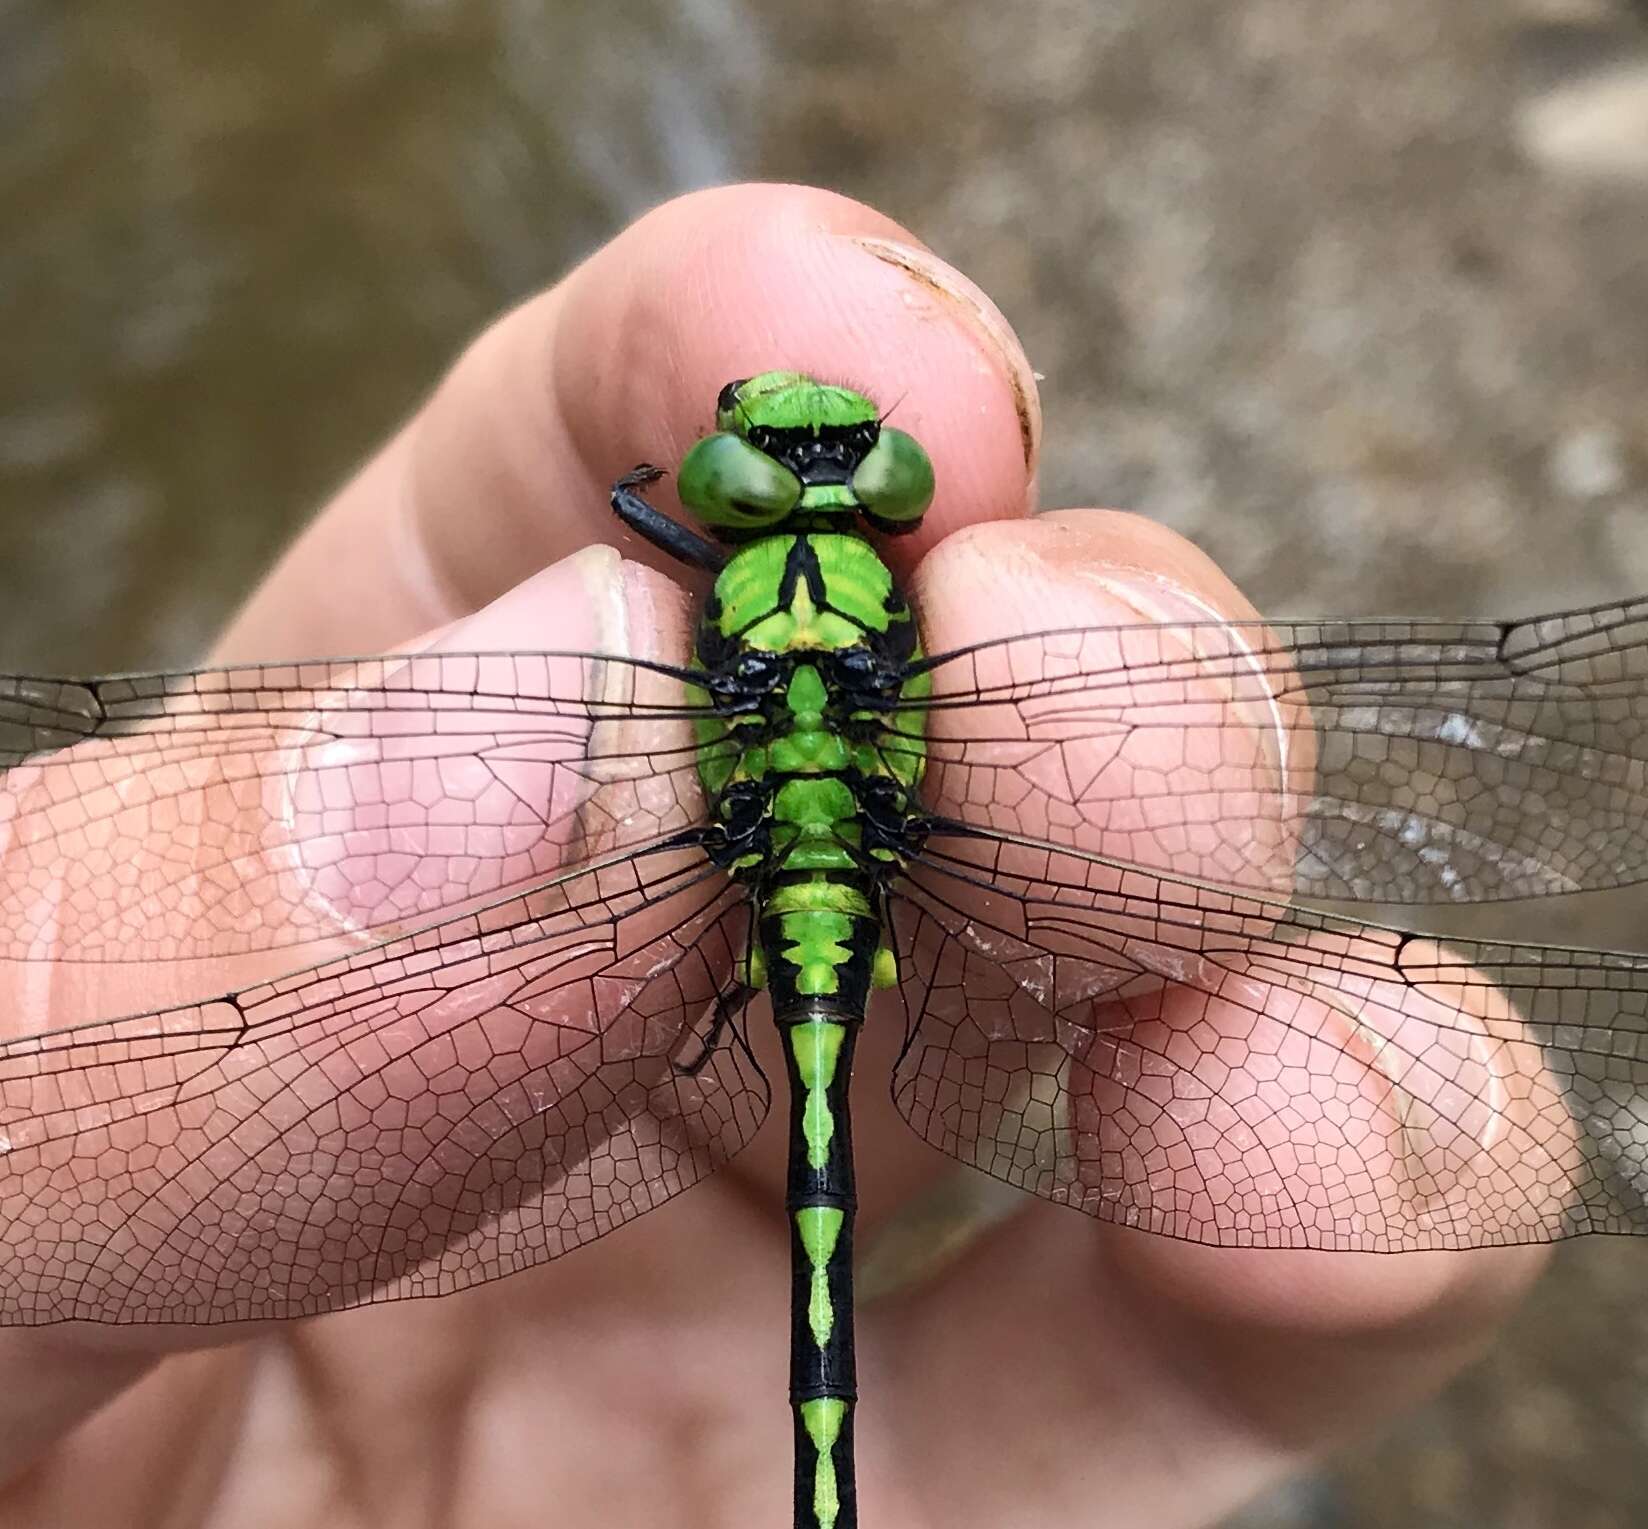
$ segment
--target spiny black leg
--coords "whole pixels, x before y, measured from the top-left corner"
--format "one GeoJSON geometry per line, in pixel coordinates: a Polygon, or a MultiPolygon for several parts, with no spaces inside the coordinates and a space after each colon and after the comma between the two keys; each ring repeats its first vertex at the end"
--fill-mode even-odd
{"type": "Polygon", "coordinates": [[[610,504],[623,523],[646,540],[680,562],[718,574],[727,562],[727,552],[713,542],[671,518],[647,502],[639,491],[662,478],[665,472],[649,464],[641,464],[612,485],[610,504]]]}
{"type": "Polygon", "coordinates": [[[705,1040],[699,1053],[689,1062],[678,1061],[674,1064],[678,1073],[688,1077],[696,1077],[703,1069],[719,1045],[727,1027],[735,1016],[749,1003],[758,990],[746,984],[735,981],[718,996],[709,1034],[705,1040]]]}

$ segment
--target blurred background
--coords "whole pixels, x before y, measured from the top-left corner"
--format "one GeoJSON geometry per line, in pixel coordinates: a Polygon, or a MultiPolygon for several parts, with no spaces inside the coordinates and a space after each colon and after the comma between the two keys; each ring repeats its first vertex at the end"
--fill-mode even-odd
{"type": "MultiPolygon", "coordinates": [[[[1200,542],[1270,614],[1518,614],[1648,589],[1648,6],[1628,0],[1026,0],[931,0],[785,11],[740,0],[613,0],[598,9],[539,0],[376,0],[225,9],[197,0],[122,5],[0,0],[0,666],[64,672],[188,662],[318,501],[415,404],[471,333],[666,196],[732,178],[812,180],[864,199],[899,219],[996,296],[1045,379],[1044,503],[1103,503],[1146,511],[1200,542]]],[[[1246,1529],[1590,1529],[1648,1522],[1648,1248],[1574,1245],[1493,1354],[1434,1405],[1236,1520],[1246,1529]]],[[[1583,912],[1562,933],[1595,944],[1620,930],[1583,912]]]]}

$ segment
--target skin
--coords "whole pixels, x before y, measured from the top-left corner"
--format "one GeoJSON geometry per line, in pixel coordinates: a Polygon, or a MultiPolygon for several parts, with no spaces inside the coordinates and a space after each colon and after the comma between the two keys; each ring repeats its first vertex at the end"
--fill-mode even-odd
{"type": "MultiPolygon", "coordinates": [[[[888,546],[889,561],[914,590],[934,649],[1029,625],[1252,616],[1240,594],[1199,551],[1159,526],[1115,511],[1069,510],[1031,520],[1039,418],[1029,369],[1006,324],[978,291],[890,221],[853,202],[805,188],[740,186],[667,204],[482,336],[397,436],[326,506],[223,635],[223,659],[369,651],[398,646],[598,648],[615,633],[684,633],[689,592],[662,557],[619,535],[606,507],[607,483],[637,459],[672,462],[705,427],[722,382],[779,363],[843,379],[886,401],[935,458],[940,497],[921,532],[888,546]]],[[[782,1216],[783,1134],[774,1123],[717,1179],[563,1262],[436,1302],[405,1303],[261,1330],[0,1329],[0,1515],[9,1525],[168,1526],[623,1524],[678,1526],[770,1522],[789,1494],[789,1411],[783,1406],[788,1243],[782,1216]]],[[[927,1280],[860,1312],[860,1492],[869,1524],[1190,1526],[1209,1523],[1264,1486],[1425,1395],[1477,1354],[1543,1263],[1538,1249],[1389,1258],[1213,1250],[1116,1230],[1026,1198],[1024,1209],[927,1280]]],[[[865,1235],[949,1170],[892,1112],[883,1087],[896,1037],[870,1025],[860,1047],[855,1107],[865,1235]]],[[[77,1018],[57,992],[26,1024],[45,1030],[77,1018]]]]}

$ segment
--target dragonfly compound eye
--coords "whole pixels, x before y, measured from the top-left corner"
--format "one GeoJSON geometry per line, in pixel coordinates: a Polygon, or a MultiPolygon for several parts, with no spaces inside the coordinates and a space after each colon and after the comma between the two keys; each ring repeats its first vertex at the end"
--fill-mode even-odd
{"type": "Polygon", "coordinates": [[[908,530],[918,523],[932,501],[935,485],[932,462],[917,440],[902,431],[884,428],[854,473],[851,485],[868,518],[879,525],[908,530]]]}
{"type": "Polygon", "coordinates": [[[706,524],[727,531],[759,531],[775,526],[794,510],[802,495],[802,483],[792,471],[745,438],[727,431],[703,438],[694,445],[683,460],[677,479],[681,502],[706,524]]]}

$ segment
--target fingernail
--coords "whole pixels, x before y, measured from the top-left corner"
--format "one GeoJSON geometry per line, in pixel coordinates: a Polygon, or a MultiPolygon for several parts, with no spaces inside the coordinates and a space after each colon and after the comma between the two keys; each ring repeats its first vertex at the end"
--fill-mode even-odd
{"type": "Polygon", "coordinates": [[[1035,476],[1043,424],[1033,372],[1007,320],[982,289],[929,252],[900,242],[868,236],[857,236],[851,241],[873,256],[902,271],[920,286],[928,290],[968,327],[1002,369],[1012,391],[1027,475],[1035,476]]]}
{"type": "Polygon", "coordinates": [[[1187,656],[1229,660],[1237,687],[1230,703],[1242,723],[1266,743],[1273,767],[1284,772],[1288,763],[1287,729],[1272,690],[1282,679],[1260,653],[1261,632],[1250,625],[1232,624],[1211,605],[1172,580],[1145,571],[1119,567],[1108,570],[1090,569],[1081,573],[1145,622],[1167,626],[1182,636],[1182,646],[1187,656]],[[1251,667],[1244,684],[1240,683],[1244,665],[1251,667]]]}
{"type": "Polygon", "coordinates": [[[586,651],[623,657],[636,650],[621,556],[614,548],[593,544],[534,574],[483,609],[443,630],[433,649],[453,651],[503,651],[526,648],[586,651]]]}
{"type": "Polygon", "coordinates": [[[285,784],[281,817],[297,845],[324,839],[342,846],[335,858],[303,866],[305,915],[324,920],[327,934],[362,933],[442,914],[466,899],[496,895],[684,825],[690,809],[691,726],[680,717],[679,682],[630,656],[680,662],[685,623],[668,605],[668,581],[624,563],[616,549],[596,546],[560,560],[402,657],[368,661],[359,718],[344,709],[331,721],[337,737],[322,754],[305,755],[285,784]],[[358,766],[385,773],[385,799],[362,799],[346,821],[335,805],[337,771],[358,766]]]}

